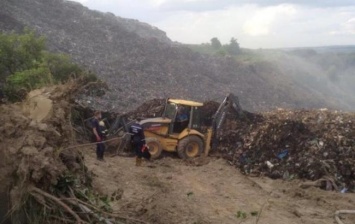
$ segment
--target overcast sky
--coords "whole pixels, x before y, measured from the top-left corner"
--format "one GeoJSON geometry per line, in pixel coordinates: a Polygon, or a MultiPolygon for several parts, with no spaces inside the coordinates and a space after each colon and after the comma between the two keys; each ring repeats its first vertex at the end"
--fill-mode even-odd
{"type": "Polygon", "coordinates": [[[252,48],[304,47],[309,46],[340,45],[355,45],[355,0],[247,0],[75,0],[90,8],[105,12],[111,12],[121,17],[137,19],[157,27],[167,33],[168,37],[174,41],[185,43],[208,43],[212,37],[217,37],[223,43],[228,43],[232,36],[236,38],[242,47],[252,48]]]}

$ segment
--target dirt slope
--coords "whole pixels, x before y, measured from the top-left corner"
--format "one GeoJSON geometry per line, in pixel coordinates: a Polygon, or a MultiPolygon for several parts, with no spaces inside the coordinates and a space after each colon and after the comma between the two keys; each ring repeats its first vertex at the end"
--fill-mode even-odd
{"type": "MultiPolygon", "coordinates": [[[[277,224],[322,224],[335,223],[333,213],[339,209],[353,209],[355,195],[329,192],[314,188],[302,189],[298,187],[299,181],[286,182],[279,180],[275,181],[267,178],[253,178],[247,177],[221,159],[211,158],[198,161],[193,165],[176,158],[166,157],[150,163],[146,163],[144,167],[134,167],[134,158],[120,157],[106,157],[105,163],[95,161],[94,148],[87,148],[85,160],[88,167],[95,175],[93,184],[95,189],[102,193],[110,195],[114,194],[118,200],[112,203],[114,210],[126,211],[127,213],[148,223],[250,223],[277,224]],[[241,212],[246,212],[246,218],[238,217],[241,212]],[[252,217],[251,212],[259,214],[252,217]]],[[[346,216],[343,223],[355,223],[355,216],[346,216]]]]}

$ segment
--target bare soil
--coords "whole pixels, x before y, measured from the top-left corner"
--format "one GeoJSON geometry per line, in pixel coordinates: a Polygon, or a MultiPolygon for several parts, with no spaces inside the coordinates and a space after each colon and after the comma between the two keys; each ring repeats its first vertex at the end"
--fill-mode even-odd
{"type": "MultiPolygon", "coordinates": [[[[334,223],[334,212],[340,209],[354,209],[355,195],[326,191],[313,187],[303,189],[299,187],[300,180],[287,181],[279,180],[274,180],[264,177],[253,178],[242,175],[239,171],[222,159],[212,158],[200,158],[194,161],[186,162],[174,157],[166,157],[150,162],[145,162],[142,167],[136,167],[134,157],[114,157],[106,156],[106,162],[98,162],[93,148],[86,148],[85,153],[85,163],[94,174],[93,186],[97,192],[111,196],[113,209],[149,223],[190,223],[221,223],[300,224],[325,224],[334,223]]],[[[355,215],[344,215],[343,220],[345,224],[355,223],[355,215]]]]}

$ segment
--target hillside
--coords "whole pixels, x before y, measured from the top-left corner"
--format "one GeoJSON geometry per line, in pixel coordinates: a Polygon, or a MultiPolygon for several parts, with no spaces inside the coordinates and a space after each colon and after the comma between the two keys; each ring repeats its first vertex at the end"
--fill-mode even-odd
{"type": "Polygon", "coordinates": [[[331,101],[316,90],[303,85],[284,75],[284,71],[265,61],[251,63],[236,60],[231,57],[216,57],[195,52],[180,44],[171,42],[164,32],[152,26],[133,20],[121,18],[109,13],[104,13],[90,10],[77,3],[60,0],[47,1],[43,0],[2,0],[0,4],[0,30],[20,32],[24,27],[28,27],[47,37],[49,49],[55,52],[62,52],[71,55],[74,61],[97,73],[101,79],[108,83],[110,90],[103,98],[99,98],[91,96],[82,96],[82,102],[92,107],[104,109],[126,111],[149,99],[167,97],[179,97],[203,101],[213,99],[219,101],[226,94],[231,92],[239,96],[242,105],[245,109],[253,111],[270,109],[277,107],[291,107],[313,108],[326,107],[348,109],[347,105],[335,100],[331,101]]]}

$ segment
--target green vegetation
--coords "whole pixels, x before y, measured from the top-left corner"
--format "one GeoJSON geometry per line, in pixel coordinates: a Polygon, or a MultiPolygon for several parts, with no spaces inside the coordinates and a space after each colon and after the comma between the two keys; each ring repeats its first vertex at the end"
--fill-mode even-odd
{"type": "Polygon", "coordinates": [[[217,49],[215,50],[219,50],[222,46],[221,42],[218,40],[219,39],[215,37],[211,39],[211,44],[212,48],[217,49]]]}
{"type": "Polygon", "coordinates": [[[235,38],[231,38],[230,43],[228,44],[222,45],[218,38],[216,37],[215,37],[211,39],[211,43],[204,43],[199,45],[195,45],[191,44],[192,45],[187,45],[189,48],[195,51],[200,53],[213,55],[220,56],[227,56],[225,55],[236,56],[242,54],[239,44],[235,38]]]}
{"type": "Polygon", "coordinates": [[[34,89],[49,85],[61,83],[65,82],[72,78],[76,78],[80,76],[85,76],[91,80],[96,80],[96,76],[92,74],[88,74],[82,70],[79,66],[71,62],[70,58],[66,55],[49,53],[46,50],[44,37],[37,37],[33,31],[25,30],[24,34],[21,35],[12,33],[10,34],[0,33],[0,81],[4,86],[4,92],[10,101],[17,101],[23,99],[26,93],[34,89]]]}
{"type": "Polygon", "coordinates": [[[247,217],[247,213],[243,211],[238,211],[236,215],[237,218],[246,219],[247,217]]]}
{"type": "MultiPolygon", "coordinates": [[[[248,216],[247,212],[241,211],[239,210],[235,215],[236,217],[243,220],[248,218],[248,216]]],[[[254,211],[250,212],[251,217],[255,217],[258,218],[259,214],[259,212],[257,211],[254,211]]]]}

